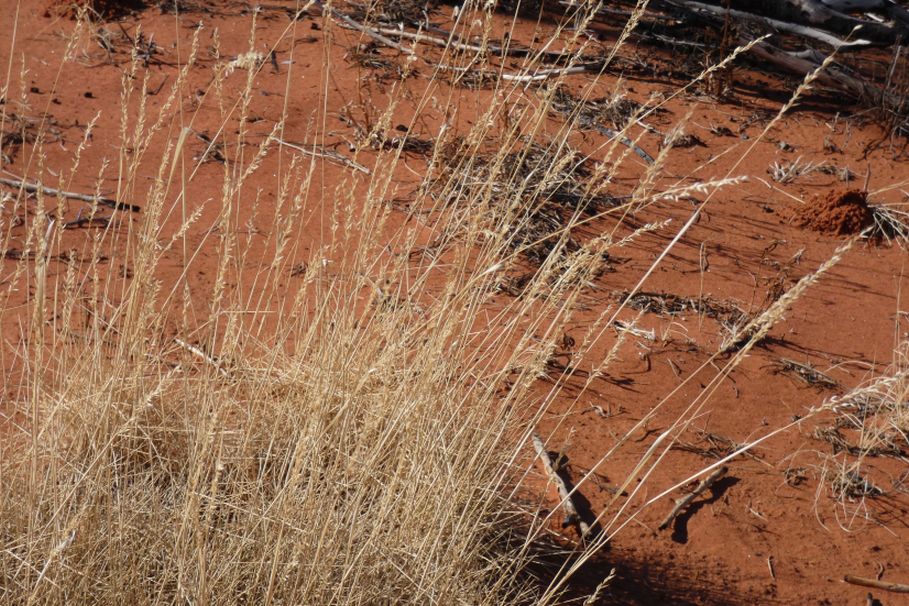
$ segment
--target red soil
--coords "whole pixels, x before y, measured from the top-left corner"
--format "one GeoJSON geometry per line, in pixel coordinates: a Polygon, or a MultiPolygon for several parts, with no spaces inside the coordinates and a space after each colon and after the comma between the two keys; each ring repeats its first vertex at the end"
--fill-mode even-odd
{"type": "MultiPolygon", "coordinates": [[[[635,462],[705,389],[724,362],[713,357],[723,333],[718,321],[688,311],[673,316],[645,313],[640,328],[655,330],[655,341],[628,339],[620,348],[618,361],[581,393],[586,377],[615,344],[615,334],[603,335],[589,360],[582,361],[540,429],[570,460],[566,471],[575,479],[593,469],[595,478],[581,490],[592,512],[613,511],[625,501],[611,488],[633,473],[629,493],[642,486],[640,497],[652,497],[713,461],[708,433],[740,444],[791,422],[830,395],[775,369],[780,357],[809,363],[831,375],[847,390],[893,362],[894,337],[907,333],[899,295],[909,287],[902,249],[856,246],[794,305],[784,320],[706,400],[696,423],[680,438],[689,448],[672,449],[645,481],[635,462]],[[633,434],[627,448],[603,462],[603,453],[659,404],[656,416],[633,434]]],[[[830,420],[803,423],[760,444],[753,457],[731,460],[729,476],[697,501],[670,531],[656,530],[680,491],[662,499],[617,533],[598,579],[616,565],[615,604],[863,604],[868,589],[842,583],[845,573],[909,583],[909,509],[904,462],[884,456],[866,460],[863,469],[886,488],[884,497],[842,502],[832,499],[819,454],[844,460],[813,435],[816,425],[830,420]]],[[[788,288],[829,258],[840,242],[825,235],[853,233],[865,223],[867,210],[850,195],[829,194],[837,178],[816,174],[788,185],[768,186],[765,168],[794,152],[856,169],[874,164],[874,189],[901,182],[907,173],[905,159],[878,145],[885,135],[877,127],[833,117],[845,109],[816,99],[815,107],[785,116],[766,139],[750,147],[784,94],[766,74],[735,69],[736,96],[724,102],[681,94],[665,105],[667,125],[690,115],[686,129],[706,145],[670,150],[660,188],[742,174],[753,179],[700,200],[700,217],[643,286],[645,291],[732,301],[747,312],[758,311],[779,287],[788,288]],[[792,196],[808,201],[799,223],[818,233],[784,221],[792,196]]],[[[73,21],[46,16],[46,0],[22,0],[18,28],[12,28],[12,11],[4,11],[0,31],[0,65],[7,65],[14,50],[10,99],[26,99],[28,106],[6,103],[6,111],[50,120],[60,139],[40,161],[54,174],[65,174],[86,123],[99,116],[92,144],[82,154],[82,167],[67,189],[91,192],[104,161],[117,158],[123,55],[111,57],[95,44],[60,72],[59,65],[73,21]],[[18,79],[23,56],[27,70],[21,91],[18,79]]],[[[318,141],[341,148],[353,137],[352,126],[337,120],[339,108],[354,107],[366,94],[369,105],[386,106],[388,83],[344,57],[361,39],[358,33],[336,28],[328,41],[317,18],[292,23],[293,35],[287,38],[288,18],[281,12],[262,14],[257,23],[257,49],[276,48],[280,70],[263,69],[256,78],[252,129],[264,137],[288,106],[284,137],[292,141],[318,141]],[[293,63],[293,86],[288,86],[285,60],[293,63]],[[328,107],[327,123],[314,120],[328,107]],[[320,66],[331,60],[330,77],[320,66]]],[[[194,27],[203,21],[201,47],[207,48],[216,27],[224,57],[248,51],[250,17],[243,9],[173,15],[151,9],[122,23],[132,33],[138,25],[161,49],[163,61],[141,68],[149,77],[148,107],[157,112],[167,95],[154,92],[172,83],[194,27]]],[[[167,251],[157,277],[165,287],[186,279],[190,326],[167,326],[168,336],[188,335],[197,306],[203,311],[217,272],[217,211],[209,201],[220,190],[224,165],[207,161],[187,183],[186,201],[203,211],[185,237],[190,247],[202,245],[190,275],[182,276],[186,260],[179,246],[167,251]]],[[[609,293],[632,289],[696,206],[684,198],[656,205],[637,218],[642,223],[672,219],[670,231],[657,231],[618,251],[617,271],[603,275],[578,303],[567,334],[582,342],[583,328],[601,314],[609,293]]],[[[311,252],[326,246],[329,201],[339,191],[363,191],[363,182],[337,164],[318,162],[303,215],[311,218],[295,231],[294,262],[305,263],[311,252]]],[[[408,102],[398,107],[391,124],[405,124],[422,137],[433,140],[445,119],[453,129],[465,129],[496,99],[489,90],[463,90],[440,85],[429,96],[460,98],[460,112],[454,117],[431,114],[411,123],[428,84],[419,78],[408,81],[408,102]]],[[[255,272],[272,261],[264,244],[274,228],[275,196],[270,190],[236,211],[237,236],[253,243],[241,269],[255,272]]],[[[631,57],[595,86],[598,96],[610,96],[621,77],[628,97],[643,102],[653,93],[668,95],[680,87],[667,70],[656,75],[634,72],[645,49],[631,45],[621,52],[631,57]]],[[[20,357],[29,289],[6,290],[0,325],[7,401],[20,397],[13,365],[20,357]]],[[[216,100],[196,95],[181,99],[171,111],[195,113],[194,132],[216,131],[222,121],[216,100]]],[[[17,253],[27,246],[25,224],[13,227],[0,262],[0,285],[17,278],[17,253]]],[[[2,168],[16,175],[32,174],[36,164],[27,141],[2,168]]],[[[64,231],[64,245],[75,255],[91,255],[92,229],[64,231]]],[[[603,156],[604,137],[583,131],[571,143],[597,158],[603,156]]],[[[614,177],[617,193],[626,194],[637,184],[645,167],[634,165],[614,177]]],[[[527,21],[515,28],[513,38],[531,45],[537,26],[545,38],[553,24],[527,21]]],[[[189,90],[204,92],[211,79],[211,61],[204,61],[192,72],[189,90]]],[[[400,172],[395,198],[413,190],[419,159],[400,172]]],[[[412,214],[394,209],[394,219],[431,238],[433,233],[412,214]]],[[[104,254],[128,284],[131,260],[120,257],[116,247],[104,254]]],[[[262,172],[272,174],[291,157],[283,149],[263,159],[262,172]]],[[[176,201],[160,239],[166,242],[180,222],[181,205],[176,201]]],[[[141,176],[151,182],[163,149],[151,149],[141,176]]],[[[49,261],[49,276],[62,281],[67,271],[67,257],[49,261]]],[[[656,156],[660,137],[637,130],[642,147],[656,156]]],[[[100,180],[103,191],[114,190],[118,176],[109,169],[100,180]]],[[[226,98],[241,89],[245,74],[227,81],[226,98]]],[[[880,202],[901,202],[899,186],[880,194],[880,202]]],[[[190,153],[201,157],[207,146],[192,136],[190,153]]],[[[597,34],[609,44],[617,31],[597,25],[597,34]]],[[[125,213],[115,217],[120,229],[138,219],[125,213]]],[[[71,203],[65,218],[75,220],[83,205],[71,203]]],[[[570,83],[580,89],[588,83],[588,76],[571,76],[570,83]]],[[[300,281],[291,273],[282,280],[290,292],[300,281]]],[[[529,92],[514,103],[538,103],[529,92]]],[[[639,313],[628,309],[619,319],[632,321],[639,313]]],[[[144,206],[145,190],[129,201],[144,206]]],[[[371,163],[375,157],[366,151],[357,161],[371,163]]],[[[443,5],[437,17],[450,17],[450,8],[443,5]]],[[[665,128],[660,116],[651,117],[655,127],[665,128]]],[[[500,18],[495,36],[508,29],[500,18]]]]}
{"type": "Polygon", "coordinates": [[[820,233],[838,235],[850,235],[857,234],[872,222],[871,212],[866,200],[866,193],[858,190],[850,190],[844,191],[835,189],[823,194],[818,194],[811,197],[808,203],[794,212],[793,224],[805,228],[809,228],[820,233]]]}

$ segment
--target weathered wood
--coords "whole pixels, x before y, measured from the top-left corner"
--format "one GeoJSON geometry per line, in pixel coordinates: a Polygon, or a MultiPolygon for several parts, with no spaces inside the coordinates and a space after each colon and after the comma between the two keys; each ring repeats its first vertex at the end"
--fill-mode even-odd
{"type": "Polygon", "coordinates": [[[848,583],[856,585],[875,588],[896,593],[909,593],[909,585],[859,577],[851,575],[845,575],[843,580],[848,583]]]}
{"type": "MultiPolygon", "coordinates": [[[[754,55],[784,71],[803,77],[811,73],[819,67],[820,63],[810,59],[804,54],[789,53],[766,43],[760,43],[753,46],[750,52],[754,55]]],[[[822,85],[847,92],[858,98],[879,98],[883,94],[881,90],[860,80],[837,71],[828,69],[818,74],[816,82],[822,85]]],[[[815,55],[812,51],[811,56],[815,55]]]]}
{"type": "Polygon", "coordinates": [[[61,197],[94,203],[117,210],[127,210],[133,212],[140,212],[140,206],[120,202],[116,200],[91,194],[86,194],[62,190],[44,186],[39,183],[31,183],[22,179],[16,179],[0,178],[0,184],[19,189],[31,193],[42,193],[43,195],[61,197]]]}
{"type": "Polygon", "coordinates": [[[889,25],[860,19],[833,9],[818,0],[732,0],[730,8],[764,16],[788,23],[814,26],[820,29],[847,37],[852,36],[869,40],[882,44],[894,44],[900,36],[908,33],[904,25],[889,25]]]}
{"type": "Polygon", "coordinates": [[[865,47],[872,45],[872,41],[860,38],[853,40],[845,40],[832,35],[824,31],[812,27],[804,26],[734,9],[726,9],[722,7],[691,0],[677,0],[678,4],[697,11],[705,12],[719,20],[724,18],[727,13],[731,17],[738,20],[761,24],[778,31],[796,35],[818,41],[840,50],[865,47]]]}

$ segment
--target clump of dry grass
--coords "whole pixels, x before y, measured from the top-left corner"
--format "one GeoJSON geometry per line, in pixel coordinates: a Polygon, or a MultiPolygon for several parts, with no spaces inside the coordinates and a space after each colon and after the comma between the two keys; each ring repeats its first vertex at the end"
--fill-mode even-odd
{"type": "Polygon", "coordinates": [[[835,452],[845,451],[858,456],[902,456],[909,448],[909,414],[906,409],[909,398],[909,377],[903,365],[904,360],[898,360],[892,370],[834,400],[835,422],[833,426],[825,430],[818,437],[831,443],[835,452]],[[855,437],[857,441],[851,442],[842,436],[844,431],[855,437]]]}
{"type": "MultiPolygon", "coordinates": [[[[494,604],[557,601],[567,570],[531,568],[540,552],[540,522],[518,508],[514,497],[527,470],[522,449],[535,417],[531,385],[544,373],[566,316],[563,298],[540,299],[539,320],[522,327],[509,321],[474,331],[511,255],[524,253],[542,265],[560,258],[559,271],[541,272],[531,280],[531,290],[557,282],[566,298],[574,297],[605,260],[608,239],[574,242],[569,224],[617,203],[590,184],[595,169],[562,139],[541,144],[510,131],[498,153],[478,154],[489,134],[484,122],[469,134],[459,154],[447,159],[443,193],[427,188],[415,203],[440,206],[444,233],[459,234],[439,247],[458,263],[402,265],[416,249],[412,230],[390,223],[383,198],[402,153],[431,154],[430,171],[452,148],[414,137],[364,136],[363,146],[378,156],[376,169],[348,173],[324,201],[309,199],[317,153],[294,156],[276,169],[267,160],[278,149],[307,150],[276,139],[282,123],[263,136],[252,136],[253,79],[269,63],[251,35],[249,52],[217,65],[207,92],[188,84],[199,45],[195,38],[176,79],[161,91],[160,109],[148,111],[143,53],[134,51],[121,94],[121,141],[115,198],[142,200],[142,213],[115,230],[112,221],[96,232],[60,275],[47,270],[62,255],[64,212],[40,195],[16,200],[34,213],[3,302],[5,306],[25,282],[36,287],[22,325],[18,395],[12,411],[20,421],[0,445],[0,515],[4,548],[0,556],[0,591],[9,604],[62,603],[456,603],[494,604]],[[186,208],[184,191],[214,149],[224,169],[213,225],[198,245],[186,236],[199,229],[203,208],[186,208]],[[240,219],[249,187],[265,178],[274,169],[275,211],[258,242],[240,219]],[[204,140],[205,152],[193,157],[193,130],[174,107],[188,99],[220,108],[222,127],[204,140]],[[308,257],[299,251],[307,207],[323,203],[331,232],[308,257]],[[188,278],[202,249],[216,254],[213,284],[204,293],[188,278]],[[173,284],[159,279],[163,267],[179,258],[185,265],[173,284]],[[262,245],[269,254],[250,271],[248,262],[262,245]],[[226,90],[230,78],[242,83],[234,100],[226,90]],[[461,205],[465,193],[480,204],[461,205]],[[123,258],[124,269],[105,262],[123,258]]],[[[369,125],[370,133],[390,132],[391,107],[369,125]]],[[[84,30],[72,46],[96,43],[84,30]]],[[[77,150],[69,178],[81,170],[77,150]]],[[[5,243],[15,239],[6,223],[5,243]]],[[[515,316],[528,303],[516,300],[515,316]]]]}
{"type": "Polygon", "coordinates": [[[867,237],[877,240],[884,241],[889,243],[896,242],[902,245],[909,243],[909,212],[893,205],[877,204],[869,204],[871,224],[867,230],[867,237]]]}
{"type": "Polygon", "coordinates": [[[829,445],[829,452],[819,452],[818,475],[821,481],[818,486],[818,497],[826,490],[837,506],[837,521],[843,528],[850,529],[858,522],[869,520],[881,524],[879,507],[873,506],[876,499],[904,490],[900,480],[893,477],[874,463],[876,457],[885,457],[904,460],[909,448],[909,426],[906,403],[909,398],[909,374],[906,370],[906,342],[897,347],[894,363],[891,368],[844,394],[828,397],[822,408],[830,413],[830,419],[813,430],[812,437],[829,445]]]}
{"type": "Polygon", "coordinates": [[[336,325],[319,327],[301,357],[233,358],[233,369],[220,373],[169,347],[143,363],[106,362],[96,368],[70,363],[65,381],[40,397],[38,427],[28,427],[33,447],[6,450],[3,463],[4,488],[0,508],[6,529],[20,538],[0,555],[5,596],[32,596],[39,602],[152,603],[158,596],[224,603],[319,603],[377,601],[423,603],[430,592],[434,600],[492,603],[515,599],[526,590],[516,579],[521,560],[512,529],[519,527],[504,501],[508,415],[452,382],[444,343],[415,351],[404,342],[389,342],[380,323],[370,330],[353,332],[341,309],[328,309],[336,325]]]}
{"type": "Polygon", "coordinates": [[[775,161],[768,167],[767,171],[773,180],[785,184],[791,183],[800,177],[808,175],[821,169],[822,164],[815,163],[811,161],[803,161],[800,157],[792,161],[779,162],[775,161]]]}
{"type": "MultiPolygon", "coordinates": [[[[63,247],[62,223],[44,198],[19,200],[35,212],[16,274],[4,289],[4,306],[25,280],[36,286],[22,336],[21,388],[13,413],[23,420],[7,432],[0,447],[0,593],[7,604],[192,602],[225,604],[427,602],[522,603],[540,591],[524,573],[533,543],[511,501],[515,459],[522,435],[513,404],[493,405],[497,375],[478,382],[469,353],[476,347],[451,336],[469,332],[487,288],[469,268],[446,277],[447,296],[424,299],[420,280],[412,290],[393,291],[399,269],[389,262],[375,264],[389,240],[407,245],[406,233],[387,229],[378,191],[370,203],[355,205],[342,193],[331,203],[336,217],[347,208],[342,230],[298,270],[300,254],[296,247],[311,173],[299,157],[288,163],[276,182],[276,218],[265,244],[273,254],[270,263],[251,273],[241,269],[253,246],[234,235],[241,194],[275,146],[272,134],[252,144],[248,130],[249,100],[256,64],[243,76],[220,72],[215,78],[246,77],[235,117],[238,138],[223,147],[227,165],[217,215],[217,274],[208,296],[194,299],[184,273],[175,284],[162,284],[156,276],[168,254],[186,244],[182,237],[198,223],[200,208],[180,215],[181,192],[171,190],[169,177],[189,154],[187,128],[170,133],[171,104],[186,94],[185,71],[173,85],[157,116],[129,103],[132,96],[146,97],[139,78],[124,79],[122,145],[133,152],[120,166],[118,199],[137,192],[149,162],[159,163],[140,218],[124,225],[128,238],[105,228],[87,243],[91,254],[71,258],[63,274],[51,278],[47,268],[63,247]],[[108,256],[130,261],[130,276],[103,262],[108,256]],[[180,218],[178,230],[162,238],[162,225],[174,212],[180,218]],[[362,294],[375,290],[392,303],[372,306],[362,294]],[[289,291],[282,278],[295,270],[300,286],[289,291]],[[282,317],[267,332],[254,318],[282,317]]],[[[188,270],[199,249],[183,249],[188,270]]],[[[141,57],[134,55],[132,70],[141,69],[141,57]]]]}

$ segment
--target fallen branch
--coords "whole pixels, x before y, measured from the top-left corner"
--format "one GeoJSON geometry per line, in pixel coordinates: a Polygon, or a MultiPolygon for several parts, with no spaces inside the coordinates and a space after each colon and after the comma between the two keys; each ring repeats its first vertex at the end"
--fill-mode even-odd
{"type": "Polygon", "coordinates": [[[816,26],[829,31],[848,36],[858,29],[858,34],[875,42],[886,44],[893,44],[904,31],[904,27],[896,27],[872,21],[859,19],[834,9],[825,2],[818,0],[784,0],[765,4],[766,8],[777,13],[779,18],[793,22],[799,22],[816,26]]]}
{"type": "MultiPolygon", "coordinates": [[[[806,57],[810,55],[798,53],[789,53],[766,43],[759,43],[751,47],[750,52],[764,61],[793,74],[804,77],[818,68],[820,64],[806,57]]],[[[860,98],[880,98],[883,93],[881,90],[867,84],[858,79],[828,68],[817,76],[817,83],[846,92],[860,98]]]]}
{"type": "Polygon", "coordinates": [[[453,39],[446,39],[421,33],[414,33],[394,28],[382,27],[376,27],[375,31],[384,35],[394,36],[415,41],[421,43],[470,52],[489,52],[493,54],[500,55],[504,52],[502,48],[490,45],[485,47],[457,41],[453,39]]]}
{"type": "Polygon", "coordinates": [[[669,527],[673,521],[692,501],[709,488],[729,471],[726,465],[720,467],[703,480],[700,483],[691,493],[676,501],[676,505],[658,527],[659,530],[663,530],[669,527]]]}
{"type": "Polygon", "coordinates": [[[354,169],[367,175],[371,174],[370,169],[336,152],[323,150],[319,151],[281,140],[282,139],[274,139],[279,144],[309,156],[322,158],[354,169]]]}
{"type": "Polygon", "coordinates": [[[322,9],[323,13],[326,13],[343,25],[366,34],[378,42],[395,49],[407,55],[415,55],[414,51],[399,44],[375,30],[375,29],[362,24],[341,12],[331,9],[326,6],[319,0],[315,0],[313,4],[322,9]]]}
{"type": "MultiPolygon", "coordinates": [[[[906,31],[906,25],[903,20],[905,10],[893,12],[892,18],[898,22],[891,25],[874,21],[857,18],[833,8],[835,2],[816,0],[771,0],[767,1],[749,0],[732,0],[730,8],[747,14],[771,19],[775,22],[796,25],[812,26],[815,31],[822,30],[848,37],[856,34],[862,38],[877,44],[888,45],[895,43],[906,31]]],[[[651,5],[664,10],[670,7],[691,12],[694,8],[684,6],[684,2],[669,0],[654,0],[651,5]]],[[[893,5],[895,3],[883,2],[880,4],[893,5]]],[[[888,7],[884,12],[891,13],[888,7]]]]}
{"type": "Polygon", "coordinates": [[[557,472],[541,439],[535,432],[531,437],[536,453],[542,462],[545,471],[550,480],[556,485],[561,499],[561,505],[566,513],[565,524],[573,524],[577,526],[582,538],[586,537],[590,531],[590,527],[580,516],[572,499],[571,493],[561,476],[557,472]]]}
{"type": "Polygon", "coordinates": [[[569,53],[554,51],[536,50],[529,48],[517,46],[502,46],[498,44],[489,44],[482,46],[461,41],[452,33],[444,32],[449,35],[448,39],[421,33],[410,32],[400,29],[385,27],[375,27],[373,31],[388,36],[394,36],[415,41],[420,43],[468,52],[485,53],[500,57],[536,57],[550,61],[567,60],[573,56],[569,53]]]}
{"type": "Polygon", "coordinates": [[[602,62],[596,62],[594,63],[584,64],[567,67],[542,69],[526,74],[512,74],[504,73],[500,75],[500,78],[505,81],[530,83],[543,81],[555,77],[599,71],[603,66],[602,62]]]}
{"type": "Polygon", "coordinates": [[[844,40],[818,29],[779,20],[739,10],[725,8],[691,0],[678,0],[680,5],[693,10],[708,13],[712,17],[721,19],[728,15],[737,20],[762,24],[778,31],[793,34],[812,39],[826,44],[836,49],[847,49],[859,47],[866,47],[872,44],[870,40],[860,39],[850,41],[844,40]]]}
{"type": "MultiPolygon", "coordinates": [[[[567,67],[548,68],[526,73],[517,73],[519,74],[492,72],[495,77],[504,81],[523,83],[529,83],[545,81],[550,78],[574,74],[597,72],[603,68],[603,62],[593,62],[567,67]]],[[[475,68],[438,64],[438,69],[453,71],[464,73],[469,72],[475,68]]]]}
{"type": "Polygon", "coordinates": [[[45,195],[68,198],[92,203],[96,202],[101,205],[117,210],[127,210],[133,212],[140,212],[140,206],[123,203],[116,200],[95,195],[66,191],[44,186],[40,184],[31,183],[21,179],[10,179],[0,177],[0,184],[1,184],[30,193],[41,193],[45,195]]]}
{"type": "Polygon", "coordinates": [[[848,583],[856,585],[874,588],[897,593],[909,593],[909,585],[897,583],[888,582],[849,575],[845,575],[843,580],[848,583]]]}

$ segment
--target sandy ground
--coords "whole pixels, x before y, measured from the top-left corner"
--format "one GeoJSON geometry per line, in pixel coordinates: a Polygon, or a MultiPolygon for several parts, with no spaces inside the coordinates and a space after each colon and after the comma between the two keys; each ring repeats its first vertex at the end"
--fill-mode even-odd
{"type": "MultiPolygon", "coordinates": [[[[670,150],[661,185],[743,174],[751,179],[709,197],[655,204],[636,219],[642,223],[671,218],[679,226],[703,203],[701,216],[642,287],[645,293],[704,298],[753,313],[827,260],[865,218],[864,206],[840,204],[845,192],[861,189],[870,166],[871,202],[905,203],[907,160],[878,127],[855,116],[829,96],[812,97],[784,118],[742,161],[744,153],[788,94],[779,81],[739,68],[734,93],[721,102],[693,90],[672,99],[652,121],[658,130],[689,115],[686,129],[698,142],[670,150]],[[800,159],[834,166],[783,185],[771,179],[767,167],[800,159]],[[844,184],[835,171],[849,168],[857,177],[844,184]]],[[[847,460],[814,432],[832,421],[823,417],[798,425],[729,463],[729,472],[664,531],[656,530],[673,503],[668,497],[621,530],[601,566],[619,566],[614,601],[647,604],[861,604],[868,590],[841,582],[845,574],[909,583],[909,501],[905,458],[868,457],[862,469],[884,492],[868,499],[834,499],[822,470],[847,460]]],[[[687,434],[687,449],[672,449],[642,489],[651,496],[768,430],[792,422],[831,395],[844,392],[892,365],[894,345],[908,333],[900,292],[907,287],[905,250],[885,243],[862,242],[796,303],[785,319],[716,390],[687,434]],[[784,361],[814,366],[836,384],[807,384],[784,361]]],[[[645,308],[638,324],[657,338],[627,338],[616,362],[579,397],[570,387],[588,382],[582,361],[540,427],[555,432],[550,445],[567,456],[566,474],[576,479],[592,468],[607,447],[657,405],[661,411],[581,491],[591,513],[624,499],[613,490],[662,431],[694,401],[725,361],[710,359],[720,343],[719,319],[691,311],[645,308]]],[[[59,68],[74,21],[47,8],[46,0],[22,0],[16,29],[12,9],[4,8],[0,33],[0,65],[12,65],[4,111],[26,120],[48,119],[56,140],[41,161],[49,175],[64,173],[89,121],[98,123],[69,189],[91,191],[100,173],[102,192],[116,189],[116,171],[102,165],[119,154],[120,83],[129,55],[97,46],[78,49],[76,59],[59,68]]],[[[327,40],[318,17],[291,21],[283,10],[259,14],[256,47],[265,50],[277,39],[275,61],[256,76],[252,132],[265,137],[286,106],[285,141],[320,141],[346,155],[354,128],[338,116],[385,103],[395,79],[345,59],[360,35],[339,29],[327,40]]],[[[211,79],[213,32],[218,29],[222,56],[237,56],[247,50],[251,17],[235,6],[175,16],[152,9],[104,26],[111,35],[141,31],[161,49],[141,71],[151,89],[144,100],[152,111],[161,106],[200,21],[200,61],[191,78],[200,100],[180,99],[172,110],[193,118],[189,150],[199,159],[222,120],[216,103],[204,95],[211,79]]],[[[213,236],[218,193],[227,165],[213,155],[186,185],[185,205],[176,207],[166,225],[177,226],[185,214],[202,208],[200,219],[168,256],[159,276],[165,285],[184,273],[185,252],[203,244],[193,264],[189,293],[201,315],[219,262],[213,236]]],[[[644,236],[614,259],[613,268],[588,290],[572,321],[578,332],[637,282],[668,243],[672,230],[644,236]]],[[[295,252],[301,262],[326,242],[330,218],[320,211],[339,186],[349,188],[351,168],[319,161],[295,252]]],[[[253,270],[269,262],[264,245],[257,259],[255,242],[265,242],[274,227],[274,191],[254,192],[236,220],[255,251],[241,262],[253,270]]],[[[636,101],[678,90],[681,81],[626,70],[603,77],[596,90],[607,96],[619,85],[636,101]]],[[[27,289],[8,298],[2,318],[7,395],[16,397],[15,359],[27,289]]],[[[413,123],[414,104],[403,103],[391,123],[411,125],[411,135],[433,140],[442,118],[429,110],[413,123]]],[[[4,176],[34,174],[38,161],[27,142],[5,147],[4,176]]],[[[26,214],[4,244],[0,282],[12,279],[28,226],[26,214]]],[[[438,93],[460,95],[462,128],[492,97],[487,89],[446,88],[438,93]]],[[[73,255],[91,255],[92,226],[75,226],[66,237],[73,255]]],[[[390,198],[406,198],[419,179],[403,170],[390,198]]],[[[574,142],[582,150],[597,154],[604,137],[581,131],[574,142]]],[[[640,163],[615,181],[620,194],[629,192],[645,167],[640,163]]],[[[643,132],[639,144],[653,156],[660,152],[661,137],[643,132]]],[[[527,40],[550,24],[521,23],[513,35],[527,40]]],[[[275,169],[292,158],[292,149],[281,149],[263,161],[275,169]]],[[[129,259],[117,258],[115,246],[106,260],[130,280],[129,259]]],[[[128,212],[109,212],[121,231],[138,217],[128,212]]],[[[426,85],[419,76],[408,81],[416,101],[426,85]]],[[[51,275],[63,275],[67,260],[59,257],[50,263],[51,275]]],[[[76,221],[84,204],[72,201],[66,216],[76,221]]],[[[137,187],[130,202],[143,206],[146,193],[137,187]]],[[[153,167],[162,150],[151,149],[144,165],[153,167]]],[[[607,352],[617,336],[609,334],[596,353],[607,352]]],[[[406,161],[418,173],[424,159],[416,155],[406,161]]],[[[581,88],[589,77],[576,75],[568,82],[581,88]]],[[[563,353],[571,353],[574,337],[569,329],[563,353]]],[[[632,321],[640,312],[628,308],[620,318],[632,321]]],[[[356,159],[367,167],[374,160],[365,152],[356,159]]],[[[615,33],[604,27],[597,32],[607,42],[615,33]]],[[[395,221],[416,220],[395,209],[395,221]]],[[[451,7],[442,6],[438,19],[450,17],[451,7]]],[[[239,89],[246,72],[228,82],[239,89]]],[[[884,604],[902,603],[874,592],[884,604]]],[[[668,65],[664,57],[654,54],[654,65],[668,65]]],[[[554,494],[546,494],[542,504],[552,507],[554,494]]],[[[622,56],[640,52],[632,42],[622,56]]]]}

